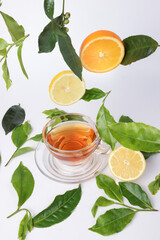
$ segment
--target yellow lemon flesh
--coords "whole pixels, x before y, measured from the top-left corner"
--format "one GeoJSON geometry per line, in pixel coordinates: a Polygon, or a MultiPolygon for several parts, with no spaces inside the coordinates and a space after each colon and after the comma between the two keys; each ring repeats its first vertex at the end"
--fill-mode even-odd
{"type": "Polygon", "coordinates": [[[85,83],[83,78],[82,81],[71,71],[62,71],[53,78],[49,86],[49,94],[52,101],[59,105],[64,105],[62,106],[69,105],[70,105],[76,102],[81,99],[85,92],[85,83]]]}
{"type": "Polygon", "coordinates": [[[146,162],[144,157],[142,153],[138,151],[134,151],[121,146],[121,147],[116,148],[110,155],[108,161],[108,165],[110,170],[115,177],[121,180],[126,181],[130,181],[134,180],[138,178],[142,175],[144,171],[146,166],[146,162]]]}

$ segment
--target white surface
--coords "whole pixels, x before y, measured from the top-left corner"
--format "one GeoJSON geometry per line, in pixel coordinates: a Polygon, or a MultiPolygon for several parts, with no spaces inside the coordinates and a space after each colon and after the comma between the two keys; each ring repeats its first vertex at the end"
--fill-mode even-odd
{"type": "MultiPolygon", "coordinates": [[[[1,101],[0,114],[0,121],[4,114],[12,105],[20,103],[26,112],[26,120],[29,120],[33,128],[32,136],[40,132],[47,120],[41,111],[57,107],[49,98],[48,87],[51,80],[57,73],[68,68],[64,62],[59,52],[58,47],[51,53],[47,54],[38,54],[38,46],[37,42],[38,36],[46,24],[49,22],[44,13],[42,0],[27,1],[17,0],[12,1],[6,0],[3,4],[1,10],[14,17],[18,22],[24,26],[26,34],[30,34],[29,38],[24,41],[23,58],[26,69],[30,79],[26,80],[19,67],[15,49],[9,54],[8,63],[13,84],[7,93],[5,87],[4,80],[0,76],[0,97],[1,101]]],[[[106,106],[117,121],[122,114],[127,115],[137,121],[141,121],[160,128],[160,114],[159,107],[160,97],[159,93],[160,85],[160,69],[159,65],[160,59],[160,50],[158,49],[154,54],[145,59],[128,66],[120,66],[113,71],[103,74],[96,74],[83,70],[83,76],[86,82],[87,88],[96,87],[103,89],[105,91],[112,90],[112,92],[106,101],[106,106]]],[[[65,10],[71,12],[71,17],[69,26],[70,30],[69,33],[73,41],[73,44],[78,52],[83,39],[91,32],[102,29],[110,30],[116,33],[123,39],[131,35],[142,34],[148,35],[160,42],[160,33],[159,29],[160,17],[159,11],[160,7],[160,0],[137,0],[133,1],[121,0],[122,1],[96,0],[66,0],[66,6],[65,10]]],[[[91,208],[96,200],[100,195],[104,195],[103,191],[98,189],[96,185],[95,178],[82,184],[82,198],[78,206],[72,215],[65,221],[52,227],[44,229],[35,229],[27,235],[27,240],[44,239],[50,240],[54,239],[59,240],[69,239],[70,240],[101,240],[105,239],[124,240],[139,240],[143,239],[148,240],[159,240],[160,236],[160,230],[159,226],[160,218],[160,213],[138,213],[133,220],[122,232],[109,237],[104,237],[88,230],[95,222],[91,214],[91,208]]],[[[9,219],[5,218],[17,208],[17,195],[11,184],[11,176],[21,160],[31,171],[35,179],[35,188],[31,197],[23,206],[27,208],[35,215],[49,205],[57,194],[61,194],[70,189],[77,187],[77,185],[70,185],[53,182],[42,175],[37,168],[34,161],[34,153],[29,153],[13,160],[6,169],[4,165],[15,149],[9,133],[6,137],[0,125],[0,151],[2,155],[2,165],[0,171],[0,239],[7,240],[9,239],[16,240],[17,236],[19,223],[24,214],[20,213],[9,219]]],[[[136,181],[139,184],[145,189],[151,199],[153,205],[156,209],[160,209],[160,192],[155,196],[151,196],[147,186],[160,171],[160,167],[159,154],[147,160],[146,170],[142,177],[136,181]]],[[[88,103],[81,101],[71,106],[65,107],[58,107],[68,112],[78,112],[86,114],[90,116],[95,120],[99,108],[101,104],[101,100],[88,103]]],[[[10,38],[2,19],[0,17],[0,37],[5,38],[9,42],[10,38]]],[[[61,12],[62,1],[55,0],[55,15],[61,12]]],[[[99,210],[97,216],[106,211],[106,208],[99,210]]],[[[35,142],[29,142],[27,146],[36,146],[35,142]]],[[[108,169],[104,172],[111,176],[108,169]]],[[[2,75],[1,68],[0,75],[2,75]]]]}

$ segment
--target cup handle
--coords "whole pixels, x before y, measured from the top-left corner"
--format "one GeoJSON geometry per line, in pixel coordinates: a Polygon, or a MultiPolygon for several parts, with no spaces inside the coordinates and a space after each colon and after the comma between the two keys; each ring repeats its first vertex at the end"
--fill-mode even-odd
{"type": "Polygon", "coordinates": [[[101,141],[98,146],[96,150],[95,149],[96,154],[108,155],[111,151],[111,147],[107,144],[102,141],[101,141]]]}

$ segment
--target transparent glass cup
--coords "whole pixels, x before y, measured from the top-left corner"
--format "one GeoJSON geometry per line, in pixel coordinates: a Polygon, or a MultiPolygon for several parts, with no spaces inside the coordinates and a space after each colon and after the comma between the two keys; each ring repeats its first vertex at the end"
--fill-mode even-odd
{"type": "MultiPolygon", "coordinates": [[[[47,155],[43,161],[43,165],[45,166],[42,171],[42,164],[40,167],[40,152],[38,147],[37,149],[36,162],[40,170],[44,173],[51,178],[58,181],[63,182],[68,182],[72,183],[85,181],[97,175],[106,167],[107,163],[107,155],[110,151],[110,147],[106,144],[102,143],[97,131],[96,124],[87,116],[80,114],[74,113],[70,113],[57,116],[50,120],[44,127],[42,132],[43,140],[45,144],[45,150],[47,155]],[[72,127],[69,133],[70,139],[63,143],[64,135],[64,129],[69,126],[84,126],[84,128],[88,128],[93,139],[91,139],[82,132],[82,136],[77,139],[74,135],[72,138],[72,127]],[[58,147],[51,142],[51,135],[53,132],[53,137],[57,130],[59,134],[58,147]],[[81,143],[81,137],[85,147],[81,146],[79,149],[81,143]],[[71,150],[65,149],[66,146],[70,146],[71,150]],[[90,144],[84,144],[88,141],[90,141],[90,144]],[[59,147],[61,144],[63,147],[59,147]],[[77,150],[75,146],[78,146],[77,150]],[[46,169],[48,173],[46,174],[46,169]]],[[[79,129],[77,128],[77,133],[78,134],[79,129]]]]}

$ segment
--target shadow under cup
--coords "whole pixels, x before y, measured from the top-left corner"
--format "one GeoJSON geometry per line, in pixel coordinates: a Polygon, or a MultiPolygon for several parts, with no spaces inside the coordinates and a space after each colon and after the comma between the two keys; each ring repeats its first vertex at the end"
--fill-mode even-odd
{"type": "Polygon", "coordinates": [[[59,165],[76,166],[82,165],[92,160],[94,152],[97,148],[100,142],[100,140],[95,123],[88,117],[84,115],[71,113],[72,114],[66,114],[60,115],[55,117],[51,120],[44,126],[42,134],[44,142],[46,146],[49,151],[58,162],[59,165]]]}

